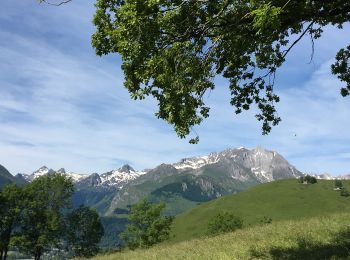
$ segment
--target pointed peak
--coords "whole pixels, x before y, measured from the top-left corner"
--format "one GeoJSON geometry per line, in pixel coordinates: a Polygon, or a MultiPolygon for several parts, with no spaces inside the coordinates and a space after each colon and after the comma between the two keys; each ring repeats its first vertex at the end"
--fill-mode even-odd
{"type": "Polygon", "coordinates": [[[67,171],[63,168],[61,168],[56,172],[58,173],[65,174],[66,172],[67,171]]]}
{"type": "Polygon", "coordinates": [[[132,172],[136,172],[135,171],[129,164],[126,164],[122,166],[119,170],[119,171],[128,173],[132,172]]]}
{"type": "Polygon", "coordinates": [[[32,173],[35,175],[40,175],[38,176],[46,174],[50,174],[54,172],[53,170],[48,168],[49,167],[43,166],[41,167],[37,170],[34,172],[32,173]]]}

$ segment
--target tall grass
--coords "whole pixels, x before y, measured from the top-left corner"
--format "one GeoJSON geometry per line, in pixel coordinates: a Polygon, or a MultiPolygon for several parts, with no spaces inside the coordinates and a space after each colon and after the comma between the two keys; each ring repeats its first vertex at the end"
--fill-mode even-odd
{"type": "Polygon", "coordinates": [[[350,214],[345,213],[328,216],[300,220],[291,220],[276,222],[259,226],[249,227],[232,233],[180,242],[175,244],[161,244],[149,249],[131,251],[95,257],[94,260],[130,259],[241,259],[347,259],[350,255],[350,214]]]}
{"type": "MultiPolygon", "coordinates": [[[[322,216],[327,214],[350,213],[350,197],[344,197],[340,196],[339,191],[334,191],[334,181],[320,180],[317,184],[307,185],[298,183],[294,178],[293,180],[284,180],[258,185],[244,192],[233,195],[228,195],[201,205],[179,215],[174,220],[171,237],[171,242],[177,242],[184,241],[205,236],[208,224],[218,213],[225,212],[229,212],[243,219],[243,226],[253,226],[259,224],[267,218],[271,218],[272,222],[284,220],[295,220],[322,216]]],[[[350,190],[350,181],[343,181],[344,187],[350,190]]]]}

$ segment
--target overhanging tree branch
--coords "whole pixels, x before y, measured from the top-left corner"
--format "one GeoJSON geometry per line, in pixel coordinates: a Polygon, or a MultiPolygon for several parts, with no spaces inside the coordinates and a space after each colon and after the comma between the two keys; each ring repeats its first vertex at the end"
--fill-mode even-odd
{"type": "MultiPolygon", "coordinates": [[[[332,25],[341,28],[342,24],[350,21],[350,4],[348,0],[327,1],[289,0],[252,1],[248,0],[235,1],[231,0],[171,0],[165,1],[143,0],[130,1],[114,0],[96,0],[97,11],[94,20],[97,30],[93,36],[92,43],[98,55],[113,53],[119,53],[124,61],[122,66],[125,77],[125,85],[132,97],[142,99],[149,94],[158,101],[159,111],[155,114],[172,125],[179,136],[183,138],[189,134],[193,126],[200,124],[208,115],[209,110],[203,99],[204,92],[214,89],[213,78],[218,74],[228,79],[232,98],[231,103],[236,109],[237,113],[250,109],[251,104],[256,105],[261,112],[257,115],[258,120],[263,122],[263,133],[270,133],[271,125],[275,125],[280,121],[274,104],[280,100],[274,93],[274,84],[276,71],[285,61],[287,55],[309,32],[312,42],[312,58],[314,51],[314,39],[321,37],[323,26],[332,25]]],[[[348,53],[344,51],[339,54],[339,63],[336,69],[342,73],[341,79],[348,80],[347,71],[343,66],[348,53]]]]}

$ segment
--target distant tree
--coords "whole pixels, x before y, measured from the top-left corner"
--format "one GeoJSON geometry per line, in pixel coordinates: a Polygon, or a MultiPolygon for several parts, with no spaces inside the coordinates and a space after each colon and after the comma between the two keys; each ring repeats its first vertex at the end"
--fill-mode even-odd
{"type": "Polygon", "coordinates": [[[14,184],[6,185],[0,193],[0,259],[6,259],[9,246],[11,238],[16,230],[19,226],[23,197],[22,189],[18,187],[14,184]]]}
{"type": "Polygon", "coordinates": [[[232,232],[243,227],[243,220],[239,217],[234,215],[234,214],[227,212],[223,212],[225,213],[219,213],[210,220],[208,224],[208,233],[214,235],[227,232],[232,232]]]}
{"type": "Polygon", "coordinates": [[[301,183],[305,182],[304,181],[304,177],[302,176],[298,178],[298,182],[301,183]]]}
{"type": "Polygon", "coordinates": [[[134,249],[139,247],[146,248],[163,241],[169,238],[170,228],[173,218],[166,216],[162,216],[162,213],[165,208],[165,203],[158,204],[154,204],[150,203],[147,199],[143,199],[143,200],[131,207],[130,212],[128,219],[131,222],[126,227],[125,231],[119,236],[130,249],[134,249]]]}
{"type": "Polygon", "coordinates": [[[63,212],[71,207],[71,198],[74,188],[72,181],[64,176],[56,173],[39,177],[23,188],[25,195],[25,207],[23,211],[23,215],[21,231],[20,235],[16,239],[16,244],[20,250],[33,255],[35,260],[39,260],[43,253],[50,250],[54,247],[58,247],[62,241],[63,233],[63,212]]]}
{"type": "Polygon", "coordinates": [[[343,188],[340,193],[340,195],[345,197],[349,197],[350,195],[349,191],[347,189],[343,188]]]}
{"type": "Polygon", "coordinates": [[[335,188],[340,188],[340,190],[343,186],[342,181],[337,179],[336,179],[334,183],[335,188]]]}
{"type": "Polygon", "coordinates": [[[313,184],[317,183],[317,181],[316,177],[312,177],[311,175],[311,177],[308,181],[308,183],[313,184]]]}
{"type": "Polygon", "coordinates": [[[303,177],[302,181],[307,183],[309,184],[313,184],[317,183],[317,179],[315,177],[308,175],[307,175],[303,177]]]}
{"type": "Polygon", "coordinates": [[[98,253],[99,249],[98,244],[104,234],[104,229],[101,222],[100,218],[96,210],[91,209],[85,206],[81,206],[67,215],[66,222],[66,233],[68,248],[73,251],[75,256],[80,257],[90,257],[98,253]]]}

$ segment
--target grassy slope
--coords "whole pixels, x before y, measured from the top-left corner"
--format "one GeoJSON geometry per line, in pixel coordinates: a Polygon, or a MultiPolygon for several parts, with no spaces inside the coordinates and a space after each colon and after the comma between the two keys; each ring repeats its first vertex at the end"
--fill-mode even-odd
{"type": "MultiPolygon", "coordinates": [[[[297,219],[305,217],[309,217],[325,215],[335,213],[350,212],[350,197],[341,197],[338,192],[333,190],[334,181],[320,181],[316,184],[310,185],[299,184],[296,180],[283,180],[270,183],[259,185],[248,190],[237,194],[223,197],[203,204],[193,209],[183,213],[177,216],[174,221],[171,241],[181,241],[203,236],[206,234],[208,221],[219,212],[228,211],[242,217],[246,226],[254,225],[260,222],[264,216],[272,218],[273,222],[278,220],[297,219]]],[[[350,190],[350,181],[343,181],[344,186],[350,190]]]]}
{"type": "Polygon", "coordinates": [[[322,217],[317,217],[309,219],[277,222],[260,226],[251,227],[231,233],[209,238],[196,239],[175,244],[161,244],[147,250],[139,250],[96,257],[92,259],[97,260],[128,259],[240,259],[348,259],[350,246],[350,214],[337,214],[337,215],[322,217]]]}

